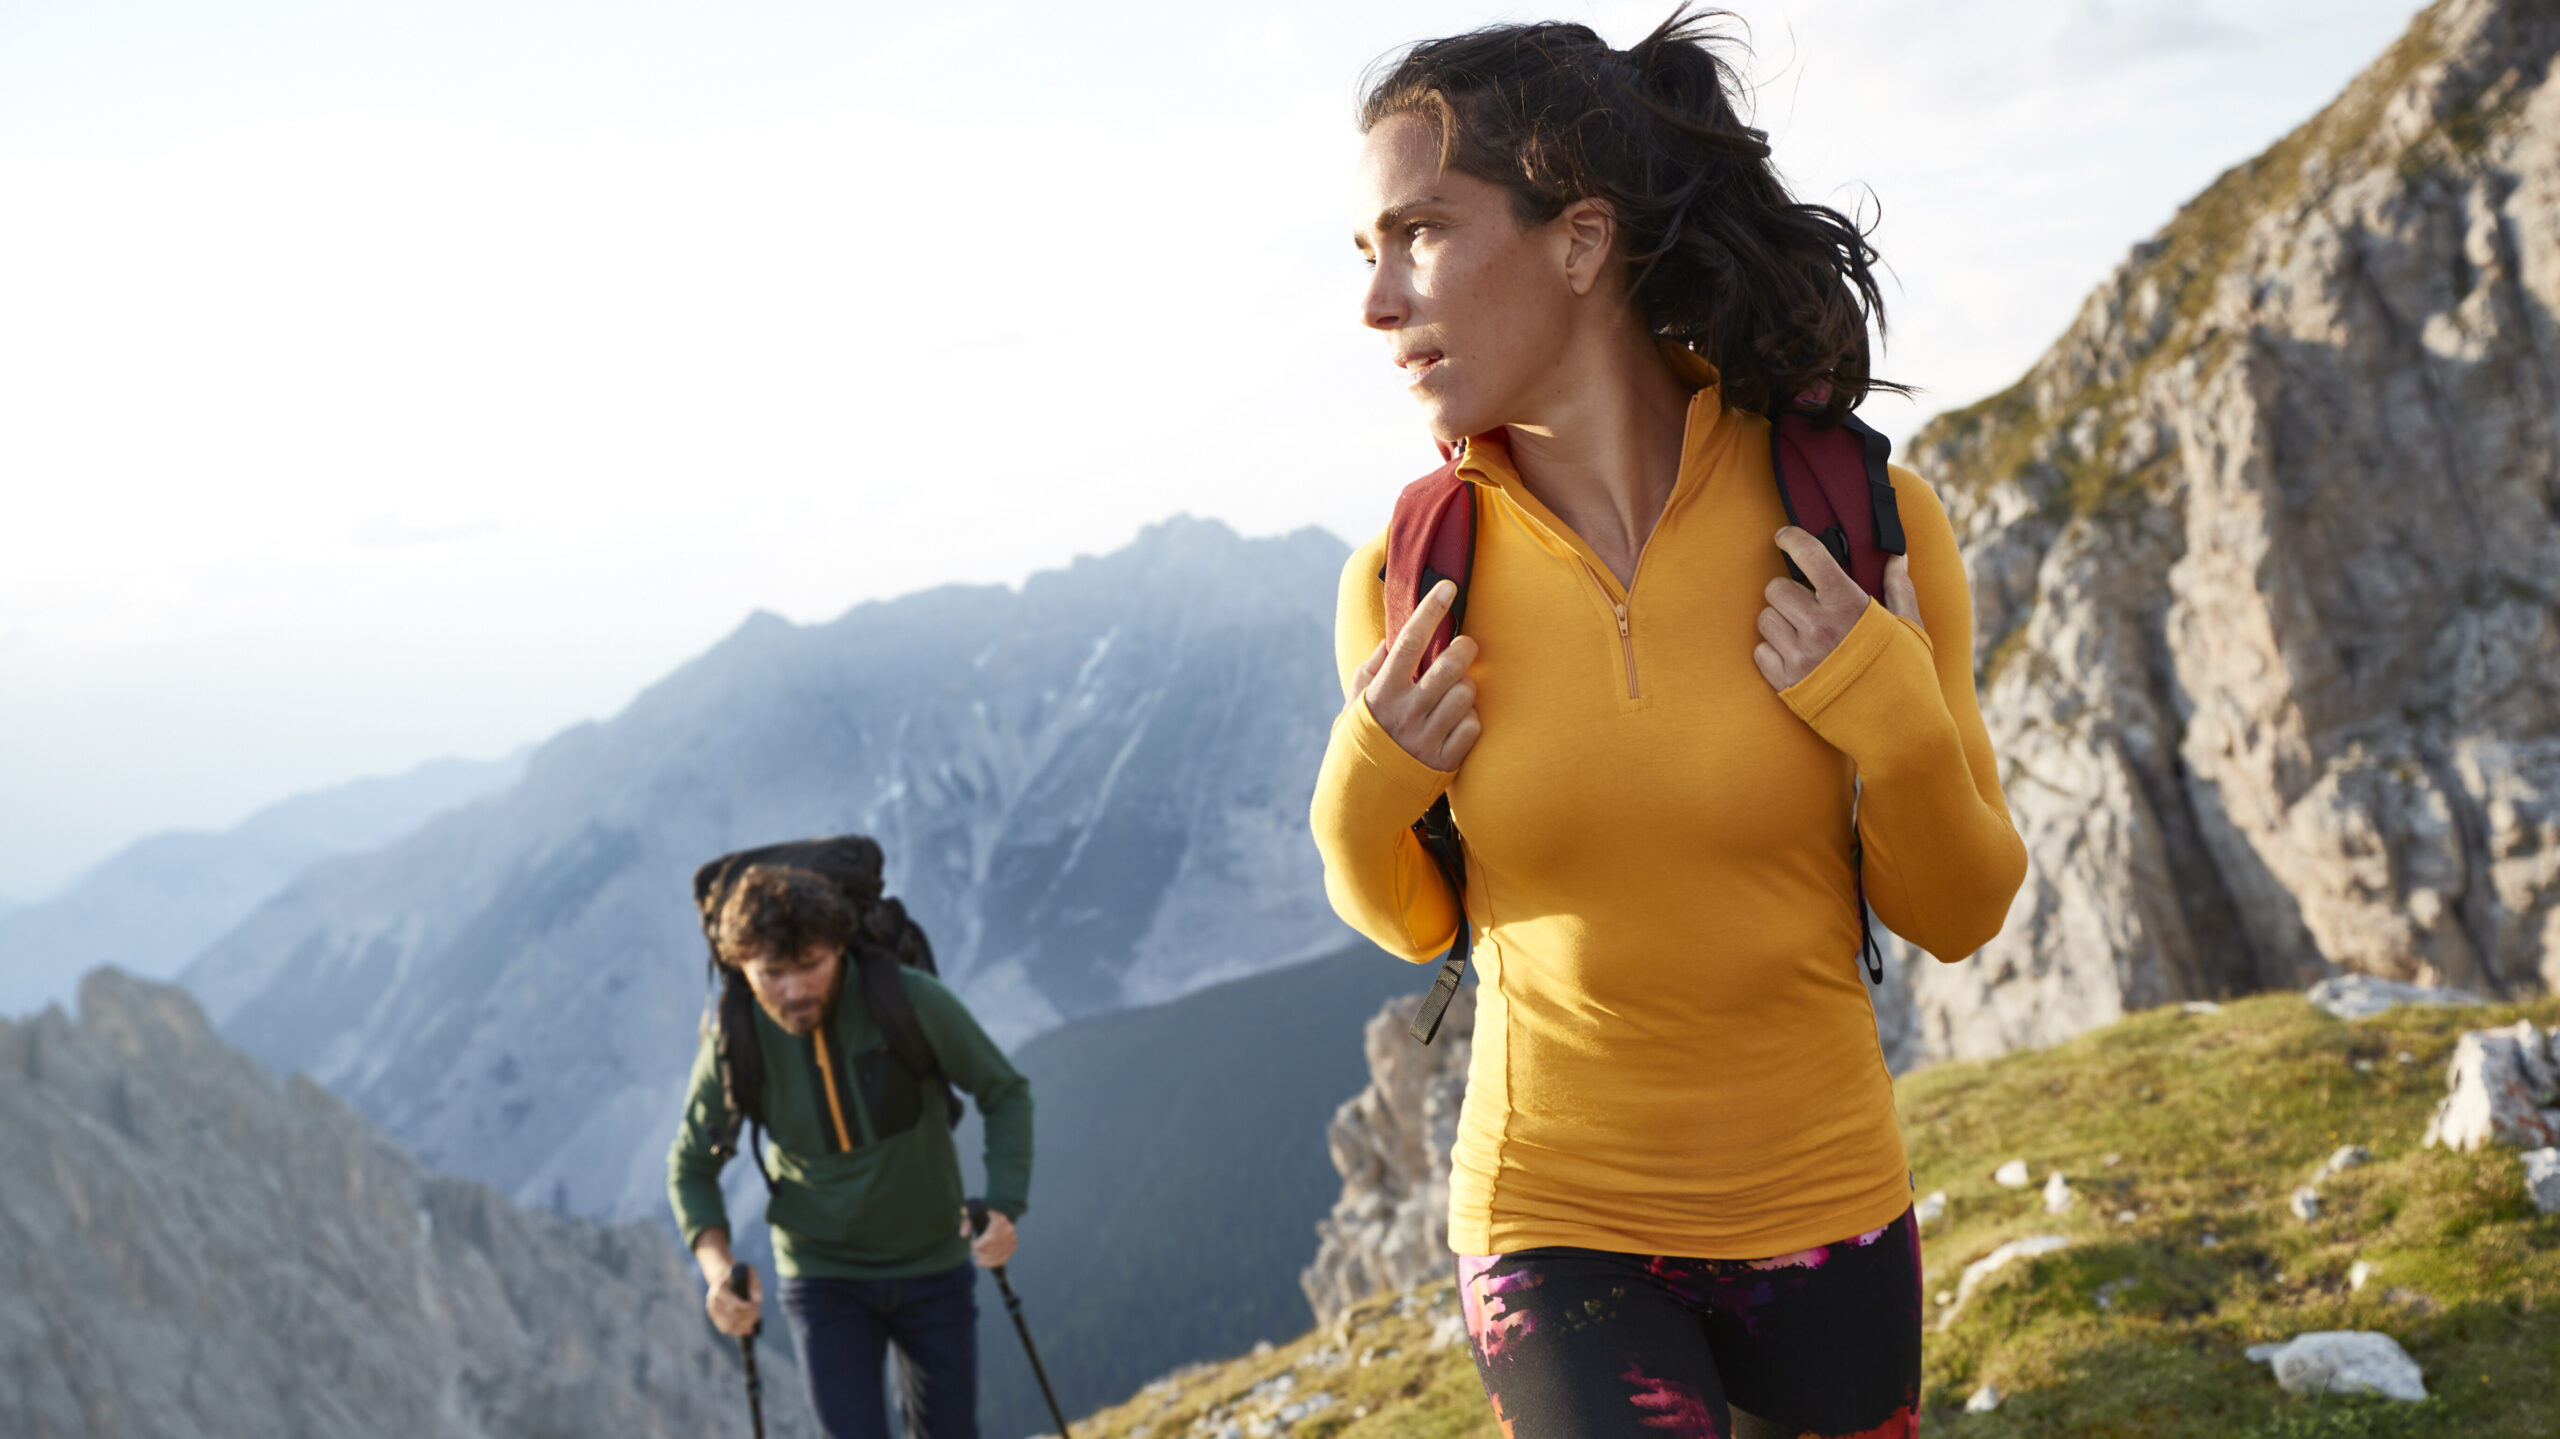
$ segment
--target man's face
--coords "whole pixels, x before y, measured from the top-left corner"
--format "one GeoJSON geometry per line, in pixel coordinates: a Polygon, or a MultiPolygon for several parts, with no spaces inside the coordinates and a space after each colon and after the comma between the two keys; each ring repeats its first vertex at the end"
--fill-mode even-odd
{"type": "Polygon", "coordinates": [[[758,953],[747,957],[740,967],[757,1001],[777,1024],[794,1035],[809,1035],[819,1027],[837,993],[843,969],[842,951],[820,941],[794,954],[758,953]]]}

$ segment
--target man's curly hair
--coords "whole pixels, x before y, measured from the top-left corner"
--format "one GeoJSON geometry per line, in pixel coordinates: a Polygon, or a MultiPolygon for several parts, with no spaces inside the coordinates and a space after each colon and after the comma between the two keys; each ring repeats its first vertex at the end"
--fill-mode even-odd
{"type": "Polygon", "coordinates": [[[836,885],[808,871],[757,864],[734,884],[718,915],[715,933],[718,958],[724,966],[739,967],[759,957],[792,961],[816,944],[841,950],[853,940],[860,919],[852,904],[836,885]]]}

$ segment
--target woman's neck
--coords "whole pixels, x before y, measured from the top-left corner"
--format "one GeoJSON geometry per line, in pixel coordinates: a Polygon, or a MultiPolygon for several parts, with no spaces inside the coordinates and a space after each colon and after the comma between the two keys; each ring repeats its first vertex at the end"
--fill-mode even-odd
{"type": "Polygon", "coordinates": [[[1587,345],[1571,345],[1553,373],[1556,385],[1534,421],[1509,425],[1508,450],[1523,483],[1545,506],[1587,543],[1624,586],[1631,586],[1640,556],[1677,483],[1690,393],[1661,354],[1657,342],[1639,324],[1614,324],[1587,345]]]}

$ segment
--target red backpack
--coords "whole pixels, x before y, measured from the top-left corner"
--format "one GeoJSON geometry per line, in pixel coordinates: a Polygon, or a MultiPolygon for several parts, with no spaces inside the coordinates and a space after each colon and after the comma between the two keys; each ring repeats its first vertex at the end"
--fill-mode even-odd
{"type": "MultiPolygon", "coordinates": [[[[1905,540],[1887,464],[1892,448],[1887,438],[1851,414],[1832,428],[1816,428],[1809,417],[1791,412],[1771,424],[1772,463],[1785,513],[1791,523],[1816,535],[1862,590],[1881,599],[1886,557],[1905,553],[1905,540]]],[[[1387,636],[1399,634],[1426,593],[1445,578],[1457,588],[1449,614],[1427,644],[1420,666],[1428,668],[1463,626],[1474,552],[1477,511],[1473,487],[1458,476],[1466,447],[1464,440],[1446,451],[1448,463],[1402,491],[1389,524],[1383,580],[1387,636]]],[[[1463,977],[1471,953],[1472,929],[1464,914],[1465,869],[1462,841],[1444,794],[1413,827],[1459,903],[1461,914],[1455,938],[1409,1028],[1416,1041],[1430,1044],[1463,977]]],[[[1860,953],[1870,983],[1881,983],[1882,961],[1871,927],[1859,879],[1860,953]]],[[[1853,870],[1862,863],[1853,822],[1853,870]]],[[[1790,558],[1788,573],[1801,584],[1806,578],[1790,558]]]]}

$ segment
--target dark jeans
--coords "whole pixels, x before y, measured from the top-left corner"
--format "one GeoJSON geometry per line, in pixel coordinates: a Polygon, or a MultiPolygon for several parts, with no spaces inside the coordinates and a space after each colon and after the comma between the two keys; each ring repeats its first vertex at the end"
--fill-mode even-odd
{"type": "Polygon", "coordinates": [[[1882,1229],[1799,1253],[1760,1260],[1704,1260],[1555,1247],[1459,1259],[1460,1297],[1478,1368],[1503,1433],[1518,1439],[1723,1439],[1742,1433],[1905,1439],[1916,1432],[1921,1350],[1920,1268],[1917,1229],[1909,1211],[1882,1229]]]}
{"type": "Polygon", "coordinates": [[[921,1433],[928,1439],[977,1439],[976,1400],[977,1375],[975,1265],[967,1263],[942,1273],[896,1280],[789,1278],[782,1280],[780,1302],[789,1319],[816,1414],[827,1439],[891,1439],[883,1382],[886,1347],[894,1342],[907,1358],[921,1433]]]}

